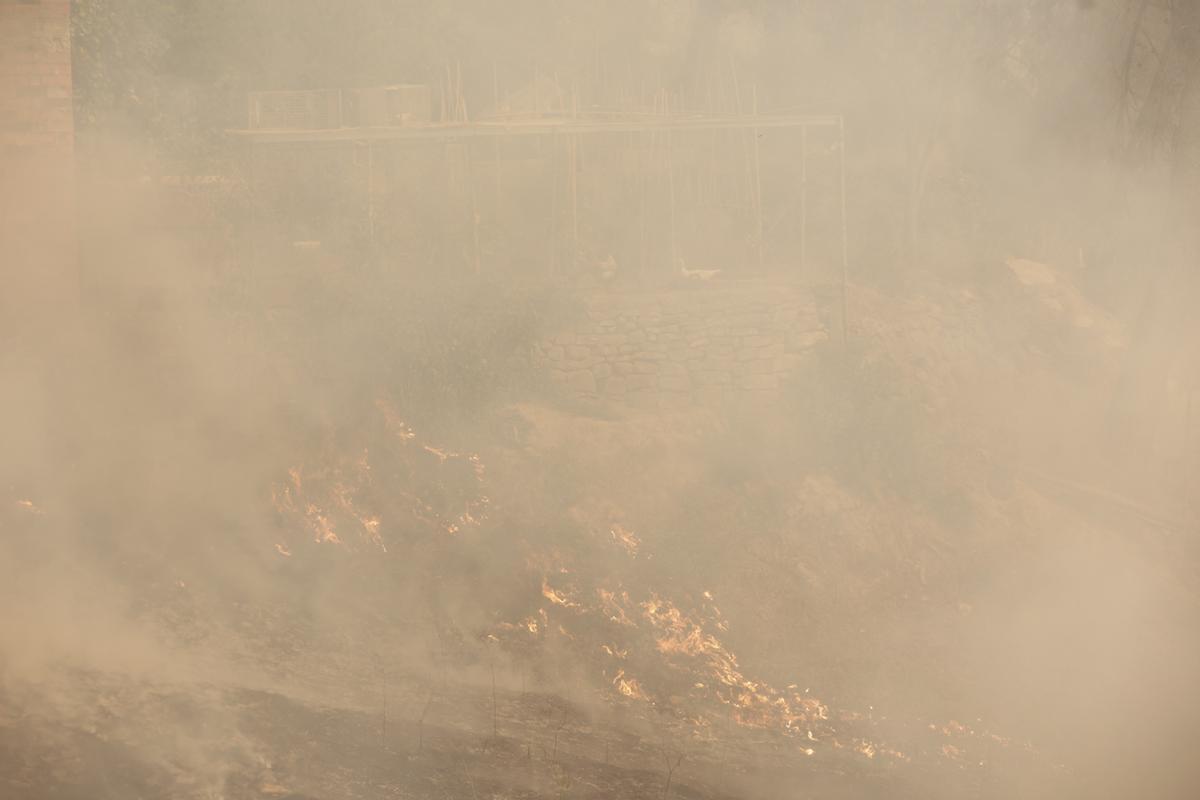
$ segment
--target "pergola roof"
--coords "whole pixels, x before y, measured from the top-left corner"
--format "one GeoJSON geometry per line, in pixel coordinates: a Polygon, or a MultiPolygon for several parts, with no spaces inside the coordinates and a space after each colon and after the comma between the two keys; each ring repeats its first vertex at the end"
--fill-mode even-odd
{"type": "Polygon", "coordinates": [[[450,140],[471,138],[559,135],[589,135],[610,133],[683,132],[713,130],[826,127],[838,127],[843,119],[837,115],[772,115],[721,117],[698,116],[624,115],[605,117],[542,116],[469,122],[435,123],[402,126],[348,127],[325,129],[236,129],[227,133],[255,143],[350,142],[412,140],[450,140]]]}

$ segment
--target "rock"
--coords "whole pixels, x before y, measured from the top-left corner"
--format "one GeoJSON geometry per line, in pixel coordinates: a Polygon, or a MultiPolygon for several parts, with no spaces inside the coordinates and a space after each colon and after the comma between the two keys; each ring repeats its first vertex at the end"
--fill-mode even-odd
{"type": "Polygon", "coordinates": [[[613,371],[613,366],[606,362],[603,362],[596,365],[592,368],[592,373],[597,380],[602,380],[612,375],[613,371]]]}

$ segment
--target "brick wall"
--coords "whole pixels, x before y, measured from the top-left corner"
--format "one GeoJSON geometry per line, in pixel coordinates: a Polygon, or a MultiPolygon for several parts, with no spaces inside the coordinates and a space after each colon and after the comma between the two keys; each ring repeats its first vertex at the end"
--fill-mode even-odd
{"type": "Polygon", "coordinates": [[[13,303],[27,304],[63,297],[73,274],[74,252],[74,173],[70,30],[70,4],[65,0],[0,0],[0,259],[5,291],[13,303]]]}

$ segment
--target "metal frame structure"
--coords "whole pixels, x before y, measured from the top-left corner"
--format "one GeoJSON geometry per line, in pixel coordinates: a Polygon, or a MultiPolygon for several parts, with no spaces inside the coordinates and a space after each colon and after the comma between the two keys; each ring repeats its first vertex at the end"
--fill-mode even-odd
{"type": "MultiPolygon", "coordinates": [[[[668,177],[672,182],[670,201],[672,225],[672,258],[675,250],[674,233],[675,204],[670,156],[672,135],[703,131],[744,131],[752,135],[754,150],[754,184],[758,197],[755,209],[760,263],[762,258],[762,204],[758,154],[758,132],[765,129],[788,129],[800,131],[800,270],[805,271],[807,254],[808,128],[820,127],[835,129],[837,136],[840,222],[841,324],[843,341],[846,335],[848,264],[848,245],[846,200],[845,125],[841,115],[764,115],[710,116],[624,113],[582,115],[569,113],[515,118],[497,118],[474,121],[455,121],[399,126],[345,127],[322,129],[240,129],[227,132],[254,147],[285,144],[343,144],[368,147],[368,215],[372,216],[374,146],[378,143],[423,142],[453,143],[459,141],[513,137],[550,137],[568,141],[568,154],[574,164],[578,138],[608,134],[664,134],[668,160],[668,177]]],[[[578,229],[576,188],[572,180],[572,236],[577,247],[578,229]]],[[[480,259],[476,245],[476,269],[480,259]]]]}

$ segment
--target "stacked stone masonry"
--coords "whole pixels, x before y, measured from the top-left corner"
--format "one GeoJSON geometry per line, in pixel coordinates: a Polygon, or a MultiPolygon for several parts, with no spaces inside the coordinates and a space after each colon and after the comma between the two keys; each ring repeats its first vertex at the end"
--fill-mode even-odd
{"type": "Polygon", "coordinates": [[[534,357],[547,370],[551,381],[571,395],[606,398],[646,407],[716,405],[740,398],[773,398],[807,352],[828,336],[811,296],[798,287],[782,284],[744,284],[714,281],[691,288],[656,292],[591,294],[583,298],[586,318],[536,347],[534,357]]]}

